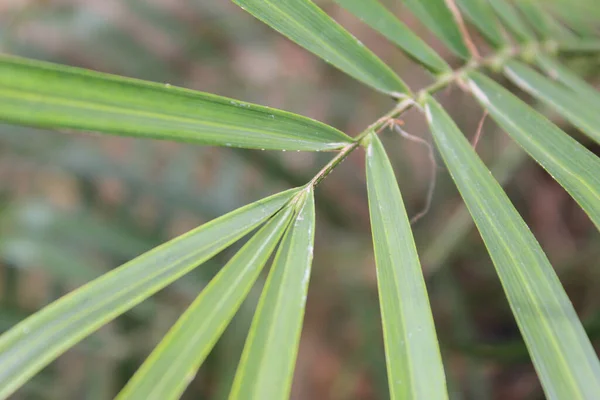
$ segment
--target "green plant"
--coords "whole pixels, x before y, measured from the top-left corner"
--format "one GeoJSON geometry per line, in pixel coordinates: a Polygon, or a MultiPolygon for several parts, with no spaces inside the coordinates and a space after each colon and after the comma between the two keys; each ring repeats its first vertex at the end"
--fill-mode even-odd
{"type": "MultiPolygon", "coordinates": [[[[453,52],[467,62],[456,71],[376,1],[336,0],[399,46],[434,75],[435,83],[415,93],[390,69],[312,3],[304,0],[267,1],[237,0],[243,8],[298,43],[360,81],[397,100],[397,106],[353,139],[329,126],[290,113],[202,93],[6,56],[0,57],[0,119],[12,123],[55,128],[66,128],[215,145],[273,150],[336,151],[336,156],[303,187],[280,193],[223,216],[145,254],[68,295],[14,327],[0,338],[0,397],[6,397],[59,354],[108,321],[127,310],[251,232],[262,226],[199,296],[118,396],[122,398],[175,398],[180,395],[240,305],[280,240],[279,248],[261,297],[230,397],[285,398],[289,393],[310,272],[314,230],[313,189],[346,157],[361,146],[366,148],[368,189],[391,398],[446,398],[444,374],[422,274],[410,227],[391,165],[376,133],[395,124],[395,119],[412,107],[422,111],[427,118],[434,140],[487,246],[546,393],[549,398],[593,398],[600,390],[600,365],[573,308],[539,245],[508,199],[443,108],[430,95],[456,82],[472,93],[503,129],[557,180],[584,209],[596,227],[600,227],[600,160],[520,99],[481,73],[485,69],[502,72],[516,85],[552,107],[597,143],[600,139],[597,111],[600,95],[553,57],[558,52],[598,52],[600,43],[586,22],[598,16],[597,7],[585,0],[561,13],[566,25],[558,24],[551,14],[538,9],[534,2],[517,2],[518,10],[505,0],[406,0],[406,4],[453,52]],[[490,42],[490,54],[482,57],[466,31],[459,8],[490,42]],[[539,31],[533,34],[520,15],[539,31]],[[509,39],[503,28],[513,33],[516,44],[509,39]]],[[[557,1],[555,7],[563,11],[566,3],[557,1]]]]}

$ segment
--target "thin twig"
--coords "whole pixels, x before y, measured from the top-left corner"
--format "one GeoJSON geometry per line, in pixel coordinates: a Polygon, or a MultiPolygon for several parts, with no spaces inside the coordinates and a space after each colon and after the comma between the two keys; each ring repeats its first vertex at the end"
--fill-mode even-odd
{"type": "Polygon", "coordinates": [[[488,114],[488,113],[487,109],[485,109],[481,119],[479,121],[476,133],[473,139],[472,140],[472,148],[476,150],[477,145],[480,139],[484,123],[488,114]]]}
{"type": "Polygon", "coordinates": [[[437,172],[438,167],[435,158],[433,147],[430,143],[421,137],[410,134],[402,129],[399,124],[393,123],[393,129],[403,137],[414,142],[424,145],[428,150],[431,165],[430,172],[430,179],[425,204],[422,210],[412,217],[410,220],[411,225],[415,223],[429,212],[432,202],[436,184],[437,172]]]}
{"type": "MultiPolygon", "coordinates": [[[[526,52],[530,52],[542,49],[550,49],[555,50],[560,47],[560,44],[553,41],[528,43],[520,46],[512,46],[499,53],[479,59],[474,59],[464,66],[441,77],[435,82],[419,91],[414,99],[405,97],[400,100],[395,107],[376,121],[355,137],[354,142],[349,144],[341,149],[339,153],[312,178],[309,184],[315,186],[319,184],[330,172],[360,145],[361,140],[371,133],[378,133],[386,127],[393,123],[392,120],[415,106],[420,108],[419,100],[426,94],[432,94],[460,80],[464,75],[481,67],[487,67],[500,64],[504,61],[520,55],[526,52]]],[[[433,161],[437,168],[437,164],[431,152],[433,161]]],[[[448,0],[454,5],[454,0],[448,0]]],[[[432,201],[428,199],[428,204],[432,201]]],[[[430,188],[430,192],[434,191],[430,188]]]]}
{"type": "Polygon", "coordinates": [[[339,164],[351,153],[359,146],[359,142],[354,142],[341,149],[341,151],[314,176],[308,184],[315,187],[339,164]]]}
{"type": "Polygon", "coordinates": [[[389,125],[390,120],[406,111],[416,104],[413,99],[404,99],[397,104],[394,108],[376,121],[355,137],[354,142],[349,144],[341,149],[339,153],[314,176],[308,184],[315,187],[339,164],[360,145],[361,140],[370,133],[375,132],[379,133],[383,128],[389,125]]]}
{"type": "Polygon", "coordinates": [[[480,54],[471,37],[462,17],[461,13],[454,0],[445,0],[447,5],[454,17],[454,18],[458,25],[462,37],[472,56],[476,59],[481,58],[480,54]]]}

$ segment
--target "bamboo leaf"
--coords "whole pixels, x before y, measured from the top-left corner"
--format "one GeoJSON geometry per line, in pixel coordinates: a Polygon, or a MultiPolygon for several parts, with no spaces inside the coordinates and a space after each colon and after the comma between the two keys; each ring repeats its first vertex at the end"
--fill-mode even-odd
{"type": "Polygon", "coordinates": [[[193,378],[196,372],[219,338],[241,305],[284,232],[292,216],[293,207],[286,207],[275,216],[230,260],[183,314],[117,397],[118,399],[163,400],[179,398],[193,378]]]}
{"type": "Polygon", "coordinates": [[[430,29],[448,48],[463,59],[470,59],[470,54],[464,42],[459,28],[452,13],[444,0],[403,0],[406,5],[424,25],[430,29]]]}
{"type": "Polygon", "coordinates": [[[506,195],[454,123],[437,102],[430,97],[426,100],[426,114],[433,136],[445,162],[476,224],[490,254],[519,327],[524,338],[547,397],[551,399],[573,399],[594,398],[600,391],[600,363],[570,301],[553,269],[535,238],[506,195]]]}
{"type": "Polygon", "coordinates": [[[580,35],[586,37],[596,37],[598,32],[596,30],[597,21],[600,20],[600,10],[595,0],[578,0],[575,7],[572,0],[555,0],[547,3],[547,6],[553,9],[555,15],[559,16],[561,20],[567,24],[571,29],[580,35]]]}
{"type": "Polygon", "coordinates": [[[339,148],[352,141],[349,137],[331,127],[313,120],[286,112],[205,93],[149,82],[115,76],[82,69],[0,55],[0,120],[18,124],[52,128],[66,128],[97,131],[112,134],[215,145],[252,148],[299,150],[330,150],[339,148]]]}
{"type": "Polygon", "coordinates": [[[508,44],[501,30],[492,8],[491,7],[487,0],[456,0],[458,5],[467,17],[494,46],[498,47],[508,44]]]}
{"type": "Polygon", "coordinates": [[[548,21],[547,15],[535,4],[530,0],[522,0],[514,2],[516,6],[521,13],[538,34],[543,38],[550,38],[552,34],[548,21]]]}
{"type": "Polygon", "coordinates": [[[600,159],[548,120],[510,92],[492,80],[479,73],[471,73],[469,83],[472,91],[479,101],[490,113],[500,126],[567,190],[589,216],[596,227],[600,229],[600,164],[600,159]]]}
{"type": "Polygon", "coordinates": [[[387,38],[410,56],[434,73],[451,72],[451,69],[447,63],[417,35],[384,6],[377,0],[336,0],[334,1],[350,12],[387,38]]]}
{"type": "Polygon", "coordinates": [[[298,348],[313,254],[314,230],[315,220],[313,190],[311,186],[304,194],[304,198],[299,200],[296,206],[300,208],[294,223],[287,231],[278,250],[258,305],[250,330],[230,394],[230,399],[287,399],[289,396],[298,348]]]}
{"type": "Polygon", "coordinates": [[[538,5],[535,1],[529,0],[522,0],[515,2],[515,3],[518,8],[542,39],[548,39],[555,38],[563,40],[575,39],[574,35],[557,22],[552,16],[538,5]]]}
{"type": "Polygon", "coordinates": [[[432,315],[422,271],[407,215],[391,164],[378,137],[373,135],[367,149],[366,169],[373,242],[375,255],[388,378],[391,399],[447,399],[446,382],[432,315]]]}
{"type": "Polygon", "coordinates": [[[535,40],[535,35],[525,23],[513,6],[507,0],[487,0],[505,26],[515,35],[519,42],[525,42],[535,40]]]}
{"type": "Polygon", "coordinates": [[[355,38],[326,14],[310,0],[232,0],[243,9],[290,39],[356,79],[382,92],[397,95],[408,95],[410,91],[404,82],[374,54],[355,38]]]}
{"type": "Polygon", "coordinates": [[[573,91],[582,99],[597,110],[600,109],[600,92],[570,70],[566,67],[562,65],[557,61],[549,57],[541,55],[538,55],[536,59],[538,66],[550,77],[560,82],[573,91]]]}
{"type": "Polygon", "coordinates": [[[6,398],[38,371],[69,348],[97,329],[210,258],[255,228],[280,209],[298,192],[294,189],[260,200],[214,220],[150,251],[74,291],[51,304],[20,323],[0,337],[0,398],[6,398]]]}
{"type": "Polygon", "coordinates": [[[583,99],[578,97],[574,92],[553,82],[526,65],[520,62],[514,60],[508,62],[504,68],[505,75],[515,84],[539,100],[549,105],[557,111],[592,139],[600,144],[600,115],[597,109],[583,99]]]}
{"type": "MultiPolygon", "coordinates": [[[[428,277],[437,272],[444,265],[453,253],[460,250],[467,236],[473,230],[473,221],[468,211],[465,207],[459,207],[444,223],[442,227],[438,227],[435,238],[431,241],[424,253],[422,258],[422,262],[428,273],[428,277]]],[[[516,177],[517,172],[523,165],[528,158],[526,153],[515,143],[510,143],[502,152],[492,166],[491,171],[495,179],[503,186],[516,177]]]]}

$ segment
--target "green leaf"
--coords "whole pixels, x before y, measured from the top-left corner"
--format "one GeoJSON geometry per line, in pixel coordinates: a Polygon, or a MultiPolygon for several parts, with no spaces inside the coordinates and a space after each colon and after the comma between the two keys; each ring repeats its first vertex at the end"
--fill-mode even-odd
{"type": "Polygon", "coordinates": [[[487,0],[505,26],[515,35],[519,42],[525,42],[535,40],[535,35],[524,22],[513,6],[506,0],[487,0]]]}
{"type": "Polygon", "coordinates": [[[258,305],[238,368],[229,398],[234,399],[287,399],[289,396],[300,337],[313,254],[315,216],[313,190],[310,186],[296,205],[300,208],[294,223],[287,231],[278,250],[258,305]]]}
{"type": "Polygon", "coordinates": [[[370,214],[377,272],[377,278],[384,337],[390,399],[447,399],[446,382],[432,315],[422,271],[407,215],[391,164],[378,137],[373,134],[367,149],[366,167],[370,214]]]}
{"type": "Polygon", "coordinates": [[[578,0],[575,7],[572,0],[554,0],[546,3],[548,7],[552,8],[554,15],[556,15],[574,31],[582,36],[597,37],[597,21],[600,20],[600,9],[597,4],[596,0],[578,0]]]}
{"type": "Polygon", "coordinates": [[[547,12],[538,5],[537,2],[530,0],[520,0],[515,2],[516,5],[524,16],[538,33],[542,39],[552,39],[552,38],[565,40],[574,39],[574,35],[561,25],[547,12]]]}
{"type": "Polygon", "coordinates": [[[456,0],[458,5],[467,17],[492,44],[497,47],[508,44],[501,30],[493,10],[487,0],[456,0]]]}
{"type": "Polygon", "coordinates": [[[583,53],[587,52],[594,53],[600,52],[600,40],[596,39],[579,39],[575,40],[560,41],[559,46],[561,53],[566,53],[570,52],[579,53],[583,53]]]}
{"type": "Polygon", "coordinates": [[[592,139],[600,144],[600,118],[599,109],[578,96],[572,91],[565,87],[553,82],[526,65],[520,62],[514,60],[508,62],[504,67],[504,73],[513,83],[539,100],[549,105],[557,111],[592,139]]]}
{"type": "Polygon", "coordinates": [[[0,55],[0,120],[18,124],[52,128],[66,128],[97,131],[111,134],[189,142],[202,144],[252,148],[298,150],[331,150],[340,148],[353,140],[334,128],[313,120],[286,112],[222,97],[161,84],[131,79],[70,67],[0,55]]]}
{"type": "Polygon", "coordinates": [[[459,28],[452,13],[444,0],[403,0],[406,5],[424,25],[430,29],[448,48],[463,59],[469,59],[471,56],[464,42],[459,28]]]}
{"type": "Polygon", "coordinates": [[[469,84],[474,94],[482,105],[487,109],[500,126],[567,190],[589,216],[596,227],[600,229],[600,163],[600,159],[564,132],[551,122],[513,94],[492,80],[479,73],[470,73],[469,78],[469,84]]]}
{"type": "Polygon", "coordinates": [[[179,398],[193,378],[196,372],[219,338],[243,302],[284,232],[292,217],[294,207],[286,207],[275,216],[230,260],[183,314],[117,397],[118,399],[163,400],[179,398]]]}
{"type": "Polygon", "coordinates": [[[290,39],[356,79],[382,92],[395,95],[408,95],[410,91],[404,82],[374,54],[355,38],[326,14],[310,0],[231,0],[243,9],[290,39]]]}
{"type": "Polygon", "coordinates": [[[550,38],[552,35],[548,22],[547,16],[539,7],[530,0],[520,0],[515,2],[515,4],[525,18],[529,23],[538,33],[542,38],[550,38]]]}
{"type": "Polygon", "coordinates": [[[70,293],[31,316],[0,337],[0,398],[5,398],[46,365],[83,338],[210,258],[255,228],[284,206],[299,190],[293,189],[253,203],[212,221],[154,249],[70,293]]]}
{"type": "Polygon", "coordinates": [[[538,55],[536,59],[538,66],[550,77],[560,82],[573,91],[584,101],[597,110],[600,110],[600,91],[594,88],[577,75],[554,59],[543,55],[538,55]]]}
{"type": "Polygon", "coordinates": [[[403,50],[410,56],[434,73],[451,72],[451,69],[447,63],[417,35],[411,30],[377,0],[333,0],[337,3],[363,21],[368,25],[380,33],[403,50]]]}
{"type": "Polygon", "coordinates": [[[553,269],[535,238],[506,195],[454,123],[437,102],[430,97],[426,100],[426,112],[428,121],[437,146],[476,224],[489,252],[546,394],[549,399],[572,399],[595,398],[600,391],[600,363],[570,301],[553,269]]]}
{"type": "MultiPolygon", "coordinates": [[[[465,207],[459,207],[450,217],[445,220],[442,226],[437,228],[435,237],[431,241],[423,255],[422,262],[426,269],[429,277],[438,272],[447,261],[453,253],[460,251],[462,245],[473,228],[473,222],[468,211],[465,207]]],[[[491,168],[491,171],[496,180],[503,186],[517,176],[517,172],[523,165],[528,158],[526,153],[515,143],[509,143],[502,151],[495,161],[491,168]]]]}

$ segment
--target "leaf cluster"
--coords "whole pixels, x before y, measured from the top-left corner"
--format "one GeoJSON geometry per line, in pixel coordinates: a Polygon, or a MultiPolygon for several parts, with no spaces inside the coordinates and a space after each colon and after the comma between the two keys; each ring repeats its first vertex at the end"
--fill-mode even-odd
{"type": "Polygon", "coordinates": [[[201,92],[0,54],[0,120],[13,124],[250,149],[337,152],[330,162],[306,184],[262,199],[218,218],[141,255],[67,295],[17,324],[0,337],[0,398],[7,398],[43,367],[90,334],[246,236],[252,236],[197,297],[118,395],[119,399],[178,399],[246,298],[269,259],[274,256],[231,389],[230,398],[281,399],[289,397],[302,326],[312,262],[315,230],[314,188],[351,153],[362,146],[366,152],[366,176],[390,398],[444,399],[448,396],[439,345],[421,267],[410,224],[390,161],[377,134],[412,107],[420,111],[427,121],[436,146],[485,243],[546,395],[554,399],[594,398],[600,391],[600,362],[569,299],[540,245],[501,187],[444,108],[432,97],[436,91],[455,83],[472,94],[504,131],[563,187],[600,229],[600,159],[536,110],[493,79],[488,72],[495,71],[561,115],[593,141],[600,144],[600,93],[560,63],[557,55],[567,52],[598,53],[600,40],[591,20],[600,13],[592,0],[579,0],[573,5],[557,0],[548,9],[533,0],[403,0],[404,5],[462,62],[456,70],[378,0],[334,0],[400,48],[431,75],[435,83],[415,91],[386,64],[310,0],[232,0],[250,14],[355,79],[397,101],[395,107],[354,138],[329,125],[288,112],[201,92]],[[474,28],[484,37],[487,54],[483,54],[470,35],[474,28]]]}

